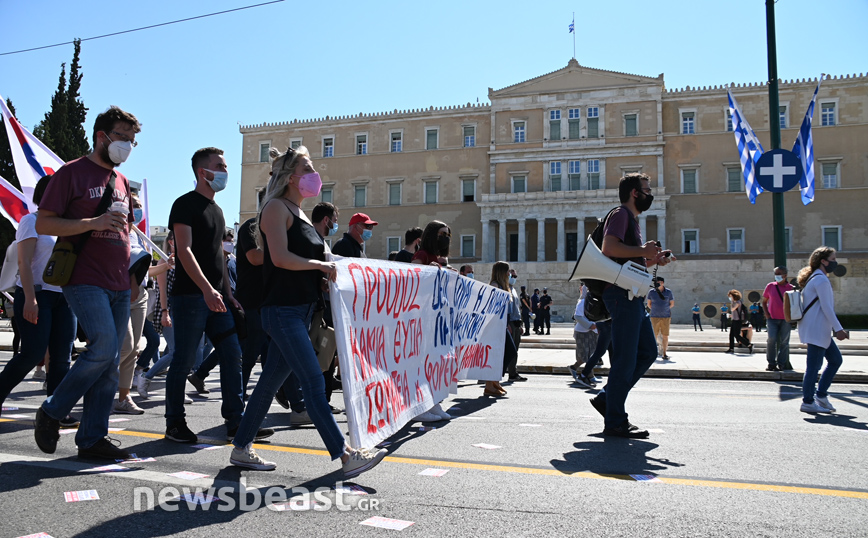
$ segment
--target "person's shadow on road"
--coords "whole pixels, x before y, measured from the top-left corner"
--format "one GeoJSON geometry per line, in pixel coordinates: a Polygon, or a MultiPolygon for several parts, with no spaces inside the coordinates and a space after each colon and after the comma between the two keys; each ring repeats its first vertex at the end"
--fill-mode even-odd
{"type": "Polygon", "coordinates": [[[663,458],[652,458],[647,454],[660,445],[644,440],[633,440],[603,437],[600,440],[574,443],[577,451],[565,453],[563,460],[551,460],[552,467],[565,474],[572,474],[580,472],[590,472],[625,479],[632,479],[627,475],[636,474],[655,474],[654,471],[660,471],[675,467],[682,467],[682,464],[663,458]]]}
{"type": "Polygon", "coordinates": [[[825,424],[858,430],[868,430],[868,424],[855,421],[855,416],[836,414],[818,414],[804,417],[805,422],[813,424],[825,424]]]}

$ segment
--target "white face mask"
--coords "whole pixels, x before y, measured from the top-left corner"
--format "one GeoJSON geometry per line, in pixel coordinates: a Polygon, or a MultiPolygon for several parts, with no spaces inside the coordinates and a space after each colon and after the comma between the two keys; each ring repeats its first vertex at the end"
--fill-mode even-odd
{"type": "Polygon", "coordinates": [[[114,164],[119,165],[126,161],[132,149],[132,143],[129,141],[113,141],[106,135],[110,142],[108,149],[108,154],[110,159],[114,164]]]}
{"type": "Polygon", "coordinates": [[[781,275],[774,275],[774,276],[776,282],[780,282],[783,281],[784,277],[781,275]]]}
{"type": "Polygon", "coordinates": [[[232,252],[234,248],[234,244],[232,242],[228,241],[224,241],[223,244],[223,248],[224,252],[228,253],[232,252]]]}
{"type": "Polygon", "coordinates": [[[215,171],[204,169],[213,174],[213,179],[209,180],[205,179],[208,184],[215,192],[219,192],[223,190],[226,186],[228,181],[228,172],[219,171],[215,171]]]}

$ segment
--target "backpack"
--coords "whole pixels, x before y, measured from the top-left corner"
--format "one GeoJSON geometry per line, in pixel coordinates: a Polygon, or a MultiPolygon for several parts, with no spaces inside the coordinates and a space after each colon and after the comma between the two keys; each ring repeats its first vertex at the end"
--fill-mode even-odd
{"type": "MultiPolygon", "coordinates": [[[[594,279],[582,279],[581,282],[588,288],[588,293],[585,298],[585,317],[592,322],[601,322],[611,319],[611,316],[602,300],[602,292],[609,283],[605,281],[594,279]]],[[[602,250],[602,245],[604,237],[605,226],[609,218],[619,206],[609,211],[604,218],[597,218],[597,225],[590,235],[590,239],[602,250]]],[[[631,238],[631,243],[637,243],[633,226],[628,226],[625,236],[625,243],[627,243],[627,237],[631,238]]],[[[627,259],[613,259],[618,263],[623,264],[627,259]]]]}
{"type": "MultiPolygon", "coordinates": [[[[791,290],[784,293],[783,303],[784,317],[787,322],[794,322],[801,321],[804,315],[817,301],[819,296],[816,297],[804,308],[802,294],[802,290],[791,290]]],[[[816,275],[812,275],[805,284],[805,288],[808,282],[816,275]]]]}

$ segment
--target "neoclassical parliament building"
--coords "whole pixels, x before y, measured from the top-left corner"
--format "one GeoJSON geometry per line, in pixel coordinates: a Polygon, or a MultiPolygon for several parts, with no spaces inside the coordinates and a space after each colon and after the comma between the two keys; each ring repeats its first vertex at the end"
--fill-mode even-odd
{"type": "MultiPolygon", "coordinates": [[[[652,207],[639,218],[644,239],[658,239],[679,258],[661,271],[676,296],[675,322],[687,322],[693,303],[723,303],[728,290],[759,291],[773,278],[772,194],[762,193],[753,206],[746,197],[724,86],[668,89],[662,75],[652,77],[588,68],[573,59],[562,69],[488,93],[490,103],[443,106],[242,126],[241,222],[255,214],[270,172],[268,148],[306,145],[323,180],[322,195],[305,206],[329,200],[340,209],[341,232],[354,212],[365,212],[380,223],[366,247],[367,257],[384,258],[402,246],[404,230],[436,219],[448,223],[452,230],[451,265],[473,264],[477,278],[487,280],[492,261],[508,260],[529,288],[547,286],[554,299],[555,315],[569,320],[578,294],[577,283],[567,282],[585,239],[601,216],[619,204],[617,186],[624,173],[638,171],[650,175],[655,198],[652,207]]],[[[791,278],[817,245],[835,246],[848,273],[833,281],[839,313],[866,314],[868,271],[868,78],[860,74],[828,77],[821,86],[813,119],[816,189],[815,203],[803,206],[797,189],[785,194],[786,239],[791,278]]],[[[766,83],[732,83],[730,87],[748,120],[768,150],[770,121],[780,122],[783,148],[791,149],[815,88],[817,80],[785,80],[780,83],[780,110],[770,118],[766,83]]]]}

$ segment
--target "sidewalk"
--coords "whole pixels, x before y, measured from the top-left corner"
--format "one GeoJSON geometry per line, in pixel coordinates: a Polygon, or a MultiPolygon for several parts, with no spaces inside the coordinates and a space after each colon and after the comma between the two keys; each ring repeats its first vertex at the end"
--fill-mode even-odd
{"type": "MultiPolygon", "coordinates": [[[[754,333],[754,355],[748,354],[746,349],[738,350],[735,355],[724,353],[728,347],[728,332],[706,327],[704,332],[694,331],[692,326],[674,325],[670,328],[669,361],[657,360],[647,373],[647,377],[678,377],[747,380],[770,380],[801,381],[806,364],[806,347],[799,342],[797,330],[791,331],[790,358],[795,370],[790,372],[766,372],[765,344],[767,333],[754,333]]],[[[524,373],[569,374],[568,366],[575,363],[575,347],[572,337],[572,324],[560,323],[552,325],[551,336],[538,336],[533,334],[523,337],[519,352],[518,371],[524,373]]],[[[851,331],[851,338],[842,342],[835,340],[843,354],[843,364],[835,378],[835,382],[868,383],[868,331],[851,331]]],[[[599,367],[594,371],[599,375],[605,376],[608,372],[608,367],[599,367]]],[[[604,359],[604,364],[608,365],[608,355],[604,359]]]]}

